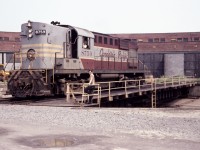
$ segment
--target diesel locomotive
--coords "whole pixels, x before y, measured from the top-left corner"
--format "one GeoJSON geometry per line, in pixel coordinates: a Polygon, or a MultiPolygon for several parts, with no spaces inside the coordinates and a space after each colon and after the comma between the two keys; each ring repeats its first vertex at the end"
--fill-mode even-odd
{"type": "Polygon", "coordinates": [[[15,55],[15,59],[21,59],[21,64],[20,69],[13,71],[8,81],[8,90],[11,95],[15,97],[43,96],[48,95],[65,94],[65,84],[71,82],[77,82],[86,83],[89,77],[88,70],[93,70],[96,81],[106,81],[126,79],[135,79],[144,77],[145,70],[139,69],[138,52],[138,45],[133,41],[114,37],[108,34],[104,34],[96,32],[92,32],[88,30],[68,25],[63,25],[58,22],[53,21],[49,24],[38,22],[27,21],[29,22],[22,24],[21,29],[21,46],[20,53],[15,55]]]}

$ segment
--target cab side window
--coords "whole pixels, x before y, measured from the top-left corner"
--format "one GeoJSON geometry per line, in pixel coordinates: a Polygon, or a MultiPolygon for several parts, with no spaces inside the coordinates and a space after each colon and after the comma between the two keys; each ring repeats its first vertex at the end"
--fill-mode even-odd
{"type": "Polygon", "coordinates": [[[83,36],[83,41],[82,45],[83,43],[83,48],[86,49],[90,49],[90,38],[86,37],[83,36]]]}

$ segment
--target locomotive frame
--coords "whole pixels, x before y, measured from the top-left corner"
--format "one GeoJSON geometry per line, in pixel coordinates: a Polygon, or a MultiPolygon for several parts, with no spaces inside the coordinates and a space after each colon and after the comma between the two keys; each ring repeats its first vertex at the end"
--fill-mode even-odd
{"type": "Polygon", "coordinates": [[[21,25],[21,47],[20,52],[21,62],[21,66],[19,70],[14,70],[8,81],[8,87],[9,93],[16,97],[21,97],[62,94],[65,94],[65,86],[67,82],[86,82],[89,77],[88,70],[93,70],[96,81],[105,81],[128,79],[133,79],[144,78],[146,70],[139,68],[138,53],[138,47],[136,43],[132,41],[118,38],[109,35],[96,32],[92,32],[88,30],[68,25],[61,25],[56,22],[52,22],[52,24],[48,24],[37,22],[27,21],[29,22],[21,25]]]}

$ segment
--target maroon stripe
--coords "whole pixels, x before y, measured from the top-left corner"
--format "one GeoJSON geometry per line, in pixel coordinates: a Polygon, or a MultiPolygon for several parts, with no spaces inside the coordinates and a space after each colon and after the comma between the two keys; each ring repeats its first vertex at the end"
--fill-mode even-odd
{"type": "Polygon", "coordinates": [[[109,61],[97,61],[90,59],[81,59],[83,66],[84,69],[93,69],[102,70],[100,69],[105,70],[126,70],[128,69],[128,65],[127,62],[115,62],[111,61],[113,62],[109,61]]]}

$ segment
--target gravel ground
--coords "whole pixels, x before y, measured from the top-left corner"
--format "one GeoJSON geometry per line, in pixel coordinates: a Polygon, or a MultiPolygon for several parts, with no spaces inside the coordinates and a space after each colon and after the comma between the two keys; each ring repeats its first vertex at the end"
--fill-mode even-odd
{"type": "Polygon", "coordinates": [[[71,149],[84,150],[93,149],[112,150],[153,149],[165,150],[172,149],[179,149],[186,150],[190,149],[195,150],[199,150],[200,144],[200,109],[180,109],[175,108],[165,109],[150,109],[128,108],[71,108],[35,106],[0,105],[0,149],[7,149],[11,150],[18,149],[44,149],[44,147],[37,146],[33,144],[36,140],[57,138],[73,139],[77,143],[67,147],[51,146],[47,148],[52,149],[71,149]]]}

